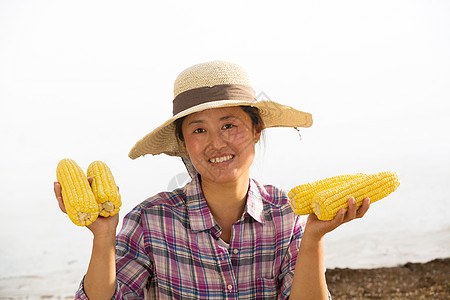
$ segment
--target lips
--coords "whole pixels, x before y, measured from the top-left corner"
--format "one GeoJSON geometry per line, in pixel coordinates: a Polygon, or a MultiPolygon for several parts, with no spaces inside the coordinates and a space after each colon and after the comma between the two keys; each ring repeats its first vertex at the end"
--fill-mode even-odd
{"type": "Polygon", "coordinates": [[[209,162],[214,163],[220,163],[225,162],[230,160],[235,156],[233,155],[226,155],[222,156],[216,157],[209,159],[209,162]]]}

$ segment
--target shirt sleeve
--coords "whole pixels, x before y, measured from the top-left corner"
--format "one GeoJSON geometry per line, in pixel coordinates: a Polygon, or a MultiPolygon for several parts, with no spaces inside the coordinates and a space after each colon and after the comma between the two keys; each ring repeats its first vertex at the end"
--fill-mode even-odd
{"type": "Polygon", "coordinates": [[[289,299],[291,287],[293,280],[294,271],[301,238],[304,230],[305,220],[301,217],[296,216],[295,219],[293,232],[289,246],[286,254],[283,260],[281,267],[281,271],[279,275],[279,279],[281,283],[280,299],[289,299]]]}
{"type": "MultiPolygon", "coordinates": [[[[84,291],[84,277],[83,277],[74,299],[78,300],[90,300],[84,291]]],[[[117,288],[117,281],[116,283],[116,290],[114,295],[112,299],[121,299],[121,292],[120,294],[117,288]]]]}
{"type": "MultiPolygon", "coordinates": [[[[128,214],[124,219],[123,226],[116,239],[116,290],[112,299],[144,299],[147,287],[147,283],[152,276],[153,272],[153,265],[144,246],[144,236],[141,224],[141,212],[135,209],[128,214]]],[[[84,277],[74,299],[88,299],[84,291],[84,277]]]]}
{"type": "MultiPolygon", "coordinates": [[[[283,261],[281,268],[281,272],[279,277],[281,280],[281,286],[280,295],[279,299],[289,299],[291,287],[293,282],[293,278],[294,274],[297,257],[301,239],[303,234],[306,223],[306,217],[302,216],[297,216],[294,225],[293,233],[289,247],[286,255],[283,261]]],[[[328,290],[328,299],[331,300],[332,299],[330,294],[328,290]]]]}

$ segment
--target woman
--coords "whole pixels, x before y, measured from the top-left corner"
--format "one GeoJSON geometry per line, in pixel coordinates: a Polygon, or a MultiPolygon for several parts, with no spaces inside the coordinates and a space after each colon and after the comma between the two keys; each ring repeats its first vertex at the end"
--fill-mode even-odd
{"type": "MultiPolygon", "coordinates": [[[[214,61],[193,66],[182,72],[174,83],[173,117],[136,143],[129,155],[133,159],[145,154],[165,154],[182,157],[193,179],[182,188],[169,192],[162,192],[144,201],[125,216],[122,230],[115,236],[119,216],[99,218],[88,227],[94,235],[92,255],[88,270],[77,294],[80,299],[142,299],[146,298],[177,299],[277,299],[328,299],[323,260],[323,236],[345,222],[362,217],[369,208],[368,198],[357,211],[354,199],[350,198],[347,213],[343,208],[332,221],[320,221],[313,215],[308,216],[307,221],[292,213],[286,193],[273,186],[261,184],[248,175],[255,153],[255,146],[264,128],[280,126],[289,127],[308,127],[312,125],[312,115],[271,101],[256,101],[254,92],[249,83],[248,76],[240,66],[226,62],[214,61]]],[[[55,183],[55,193],[61,208],[65,212],[59,183],[55,183]]]]}

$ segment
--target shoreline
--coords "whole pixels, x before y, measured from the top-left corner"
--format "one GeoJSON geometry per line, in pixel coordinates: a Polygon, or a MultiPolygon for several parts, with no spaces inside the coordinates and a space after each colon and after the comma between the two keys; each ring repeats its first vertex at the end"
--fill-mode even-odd
{"type": "MultiPolygon", "coordinates": [[[[450,257],[448,258],[437,258],[424,263],[407,263],[402,265],[391,267],[361,268],[337,268],[327,269],[326,276],[329,289],[334,300],[361,299],[438,299],[450,299],[450,257]]],[[[72,299],[84,273],[81,269],[58,271],[27,276],[21,276],[0,278],[0,299],[49,299],[72,299]]]]}
{"type": "Polygon", "coordinates": [[[394,267],[386,267],[363,269],[337,268],[331,269],[327,269],[326,273],[327,283],[331,294],[334,300],[361,299],[359,300],[372,299],[395,299],[399,300],[408,299],[433,299],[438,300],[450,299],[450,258],[438,258],[425,263],[408,263],[394,267]]]}

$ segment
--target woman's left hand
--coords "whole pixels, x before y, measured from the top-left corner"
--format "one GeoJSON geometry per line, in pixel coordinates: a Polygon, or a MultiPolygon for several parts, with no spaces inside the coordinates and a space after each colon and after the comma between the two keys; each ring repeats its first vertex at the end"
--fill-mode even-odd
{"type": "Polygon", "coordinates": [[[323,236],[327,233],[332,231],[341,225],[350,221],[358,218],[362,218],[368,210],[370,205],[370,198],[365,198],[361,206],[357,209],[354,197],[350,197],[348,201],[348,206],[347,213],[343,207],[337,214],[334,219],[327,221],[323,221],[319,220],[315,214],[311,214],[308,216],[307,223],[305,229],[305,234],[316,240],[321,240],[323,236]]]}

